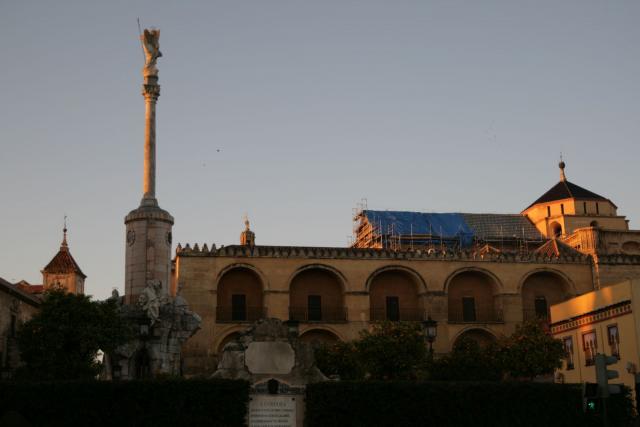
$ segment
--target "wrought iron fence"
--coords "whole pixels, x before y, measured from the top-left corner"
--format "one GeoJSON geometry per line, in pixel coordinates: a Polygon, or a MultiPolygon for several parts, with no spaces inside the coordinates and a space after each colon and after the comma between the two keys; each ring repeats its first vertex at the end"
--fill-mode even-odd
{"type": "Polygon", "coordinates": [[[327,307],[323,306],[319,308],[311,308],[307,306],[299,307],[289,307],[289,319],[304,322],[345,322],[347,319],[347,311],[345,307],[327,307]]]}
{"type": "Polygon", "coordinates": [[[372,307],[370,310],[370,321],[382,321],[386,320],[393,321],[422,321],[426,319],[425,312],[422,308],[403,308],[401,307],[397,310],[388,310],[384,307],[372,307]]]}

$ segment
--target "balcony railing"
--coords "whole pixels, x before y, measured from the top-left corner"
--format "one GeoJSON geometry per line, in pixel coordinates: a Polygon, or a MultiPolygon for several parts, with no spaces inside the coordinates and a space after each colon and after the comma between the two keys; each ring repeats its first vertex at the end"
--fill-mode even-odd
{"type": "Polygon", "coordinates": [[[450,306],[448,316],[449,322],[460,323],[492,323],[503,322],[503,315],[502,310],[487,307],[483,308],[477,308],[475,313],[464,313],[462,309],[452,309],[450,306]]]}
{"type": "Polygon", "coordinates": [[[216,322],[229,322],[233,323],[254,322],[261,319],[266,318],[266,307],[243,307],[219,306],[216,309],[216,322]]]}
{"type": "Polygon", "coordinates": [[[397,311],[393,310],[388,310],[385,308],[372,307],[370,310],[370,321],[382,321],[386,320],[395,321],[422,321],[426,319],[425,312],[422,308],[401,308],[397,311]]]}
{"type": "Polygon", "coordinates": [[[289,319],[304,322],[345,322],[347,319],[347,311],[345,307],[326,307],[324,306],[319,309],[317,309],[306,307],[289,307],[289,319]]]}

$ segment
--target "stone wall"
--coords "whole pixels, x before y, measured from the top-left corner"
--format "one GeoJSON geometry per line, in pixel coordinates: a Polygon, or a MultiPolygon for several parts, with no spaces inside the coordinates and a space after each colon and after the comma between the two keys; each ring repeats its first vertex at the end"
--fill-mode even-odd
{"type": "Polygon", "coordinates": [[[176,280],[183,289],[183,294],[191,303],[191,309],[202,318],[202,329],[184,346],[185,372],[189,374],[211,372],[216,367],[218,347],[229,335],[245,329],[246,323],[218,322],[215,311],[218,304],[218,285],[226,274],[236,269],[250,270],[260,279],[266,316],[285,320],[289,318],[290,294],[291,284],[300,273],[315,270],[329,271],[341,282],[347,317],[346,322],[305,322],[300,325],[300,334],[322,331],[344,341],[357,338],[360,331],[369,326],[371,310],[371,283],[383,273],[393,273],[399,277],[410,277],[416,285],[417,297],[416,306],[439,322],[438,337],[433,347],[436,353],[446,353],[460,334],[473,329],[485,330],[495,336],[511,333],[523,318],[522,285],[531,274],[546,272],[563,281],[570,296],[580,294],[594,289],[591,264],[589,257],[549,258],[536,257],[522,258],[498,254],[475,258],[470,254],[433,254],[361,249],[265,247],[229,247],[218,249],[182,249],[177,253],[175,270],[176,280]],[[494,281],[493,299],[495,308],[500,309],[502,320],[489,322],[450,322],[448,318],[448,286],[456,276],[467,271],[494,281]]]}

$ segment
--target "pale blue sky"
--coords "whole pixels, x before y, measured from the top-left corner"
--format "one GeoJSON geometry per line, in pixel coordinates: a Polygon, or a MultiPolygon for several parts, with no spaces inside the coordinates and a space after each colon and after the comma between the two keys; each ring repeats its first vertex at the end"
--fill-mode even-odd
{"type": "Polygon", "coordinates": [[[70,250],[87,275],[87,292],[102,298],[116,285],[122,292],[124,273],[124,215],[138,205],[141,196],[144,102],[140,94],[142,58],[135,21],[160,28],[162,57],[158,62],[162,92],[158,105],[158,196],[160,205],[175,216],[174,242],[237,244],[244,212],[248,212],[259,244],[345,246],[352,229],[351,210],[363,196],[374,209],[518,213],[558,180],[558,152],[565,153],[568,179],[613,200],[635,228],[640,228],[639,170],[640,144],[640,1],[345,1],[281,1],[275,0],[179,2],[145,1],[4,1],[0,3],[0,188],[3,202],[1,212],[0,277],[41,283],[40,270],[58,250],[64,213],[69,214],[70,250]]]}

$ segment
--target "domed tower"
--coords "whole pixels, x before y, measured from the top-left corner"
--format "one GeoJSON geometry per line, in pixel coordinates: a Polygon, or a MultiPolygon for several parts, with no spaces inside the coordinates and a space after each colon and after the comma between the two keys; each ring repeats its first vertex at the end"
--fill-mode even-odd
{"type": "Polygon", "coordinates": [[[84,283],[86,276],[82,271],[70,252],[67,241],[67,228],[65,223],[63,231],[63,239],[59,251],[41,272],[43,276],[43,287],[45,291],[51,289],[63,289],[70,293],[79,294],[84,294],[84,283]]]}
{"type": "Polygon", "coordinates": [[[611,200],[575,184],[567,180],[565,172],[566,165],[562,158],[559,164],[560,172],[560,181],[540,197],[521,213],[527,216],[543,235],[549,238],[557,238],[566,236],[571,234],[577,229],[588,227],[602,227],[613,230],[628,231],[628,224],[624,216],[618,216],[617,207],[611,200]]]}
{"type": "Polygon", "coordinates": [[[163,56],[159,50],[159,30],[145,30],[141,40],[145,54],[145,65],[142,72],[144,80],[142,91],[145,101],[145,130],[144,153],[143,194],[140,206],[132,211],[125,217],[126,233],[125,286],[125,303],[134,303],[145,288],[148,281],[161,281],[163,294],[168,293],[171,268],[171,250],[173,217],[166,211],[160,208],[156,196],[155,174],[156,170],[156,103],[160,93],[156,64],[157,58],[163,56]]]}

